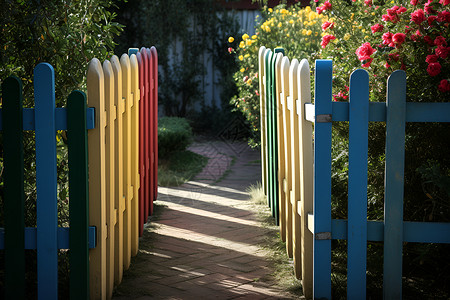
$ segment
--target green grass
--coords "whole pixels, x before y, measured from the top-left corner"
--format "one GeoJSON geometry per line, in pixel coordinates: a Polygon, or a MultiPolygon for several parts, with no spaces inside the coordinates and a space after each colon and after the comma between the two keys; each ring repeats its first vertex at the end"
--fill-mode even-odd
{"type": "Polygon", "coordinates": [[[208,158],[187,150],[172,153],[165,158],[159,160],[158,171],[158,185],[163,186],[178,186],[194,178],[195,175],[202,171],[202,170],[206,165],[208,161],[208,158]]]}
{"type": "Polygon", "coordinates": [[[283,242],[280,236],[279,227],[275,225],[275,222],[267,205],[267,200],[260,182],[255,185],[250,186],[247,190],[251,199],[255,205],[255,209],[258,213],[259,219],[263,226],[268,232],[265,237],[260,246],[265,250],[267,254],[266,256],[273,271],[271,276],[279,287],[290,294],[296,297],[302,296],[301,282],[295,278],[292,259],[289,258],[286,253],[286,243],[283,242]]]}

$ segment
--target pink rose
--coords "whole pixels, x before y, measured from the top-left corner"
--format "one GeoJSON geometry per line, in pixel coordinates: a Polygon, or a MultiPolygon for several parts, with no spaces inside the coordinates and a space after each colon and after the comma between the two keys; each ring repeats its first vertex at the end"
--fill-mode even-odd
{"type": "Polygon", "coordinates": [[[437,16],[437,20],[440,22],[445,22],[450,23],[450,12],[446,10],[445,11],[439,12],[437,16]]]}
{"type": "Polygon", "coordinates": [[[409,15],[411,16],[411,21],[419,25],[426,19],[425,16],[424,11],[421,9],[419,9],[409,15]]]}
{"type": "Polygon", "coordinates": [[[367,59],[367,57],[370,57],[376,50],[372,48],[369,42],[366,42],[358,48],[355,52],[358,57],[359,60],[367,59]]]}
{"type": "Polygon", "coordinates": [[[389,32],[385,32],[387,33],[384,33],[382,37],[383,41],[383,44],[388,45],[388,46],[393,47],[393,42],[392,40],[393,34],[389,32]],[[392,46],[391,45],[392,43],[392,46]]]}
{"type": "Polygon", "coordinates": [[[384,66],[385,66],[386,70],[387,69],[392,66],[387,63],[389,62],[386,62],[384,66]]]}
{"type": "Polygon", "coordinates": [[[322,48],[325,48],[332,39],[333,41],[336,37],[332,35],[326,35],[322,37],[322,41],[321,44],[322,48]]]}
{"type": "Polygon", "coordinates": [[[333,29],[334,27],[334,21],[333,23],[331,22],[329,22],[327,21],[323,23],[322,26],[323,31],[327,30],[329,27],[329,29],[333,29]]]}
{"type": "Polygon", "coordinates": [[[368,6],[372,6],[372,0],[364,0],[364,4],[368,6]]]}
{"type": "Polygon", "coordinates": [[[417,0],[411,0],[410,3],[411,5],[415,6],[420,2],[417,0]]]}
{"type": "Polygon", "coordinates": [[[450,4],[450,0],[440,0],[439,2],[440,4],[445,6],[449,4],[450,4]]]}
{"type": "Polygon", "coordinates": [[[399,46],[401,46],[401,44],[405,41],[406,37],[407,36],[403,33],[397,33],[393,35],[392,40],[393,42],[399,46]]]}
{"type": "Polygon", "coordinates": [[[429,16],[427,21],[428,21],[429,26],[432,26],[432,24],[437,18],[437,16],[432,15],[430,16],[429,16]]]}
{"type": "Polygon", "coordinates": [[[440,63],[436,62],[437,63],[430,63],[428,66],[427,71],[429,75],[433,77],[438,75],[441,71],[441,67],[440,63]]]}
{"type": "Polygon", "coordinates": [[[229,53],[232,53],[233,49],[234,48],[229,47],[228,50],[229,53]]]}
{"type": "Polygon", "coordinates": [[[446,79],[442,79],[440,82],[438,87],[439,91],[444,92],[449,92],[450,90],[450,84],[448,80],[446,79]]]}
{"type": "Polygon", "coordinates": [[[381,24],[378,23],[376,24],[372,26],[371,25],[371,29],[372,33],[379,32],[383,30],[384,28],[385,27],[381,24]]]}

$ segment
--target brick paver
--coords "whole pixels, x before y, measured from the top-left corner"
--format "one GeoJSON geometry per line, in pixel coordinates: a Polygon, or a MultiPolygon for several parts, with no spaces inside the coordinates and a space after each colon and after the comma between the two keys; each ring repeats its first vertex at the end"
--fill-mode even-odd
{"type": "Polygon", "coordinates": [[[157,205],[165,206],[159,216],[147,224],[140,242],[139,254],[133,259],[130,269],[125,272],[123,281],[116,290],[113,299],[280,299],[292,299],[293,297],[279,289],[270,278],[271,270],[264,251],[259,245],[267,231],[261,225],[252,209],[246,188],[260,180],[261,174],[259,152],[251,150],[241,142],[231,143],[215,141],[194,144],[189,150],[210,157],[208,164],[194,180],[177,188],[159,188],[157,205]]]}

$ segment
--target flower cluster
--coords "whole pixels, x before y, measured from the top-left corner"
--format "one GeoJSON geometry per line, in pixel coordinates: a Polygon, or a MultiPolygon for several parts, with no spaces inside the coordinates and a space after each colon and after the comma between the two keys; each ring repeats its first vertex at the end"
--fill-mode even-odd
{"type": "Polygon", "coordinates": [[[256,146],[258,140],[260,121],[258,118],[259,114],[259,101],[260,103],[258,72],[258,53],[260,45],[273,49],[277,47],[283,47],[286,54],[292,57],[309,57],[311,53],[317,52],[321,39],[324,34],[322,27],[328,30],[332,29],[334,25],[332,21],[322,14],[320,15],[309,7],[304,8],[300,8],[300,5],[294,5],[287,8],[282,5],[274,8],[266,8],[263,12],[263,18],[257,21],[256,31],[254,35],[243,34],[241,38],[233,37],[228,37],[228,52],[236,57],[239,67],[239,71],[235,73],[234,77],[238,90],[238,95],[231,100],[234,109],[240,111],[244,115],[251,127],[255,136],[254,141],[256,146]]]}

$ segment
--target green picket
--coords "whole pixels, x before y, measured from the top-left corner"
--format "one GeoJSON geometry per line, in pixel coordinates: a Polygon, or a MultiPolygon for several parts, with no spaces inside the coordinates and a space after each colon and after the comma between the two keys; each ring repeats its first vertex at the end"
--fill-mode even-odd
{"type": "Polygon", "coordinates": [[[70,225],[69,238],[70,258],[70,299],[89,299],[89,249],[88,245],[89,237],[88,233],[89,217],[88,186],[88,157],[86,119],[86,96],[83,92],[75,91],[69,95],[67,106],[67,118],[69,157],[69,203],[70,225]]]}
{"type": "Polygon", "coordinates": [[[5,285],[6,299],[25,299],[25,249],[24,222],[24,183],[23,140],[23,107],[22,84],[20,80],[16,77],[9,77],[2,83],[3,99],[3,139],[4,155],[3,159],[4,163],[4,193],[5,237],[5,285]]]}

